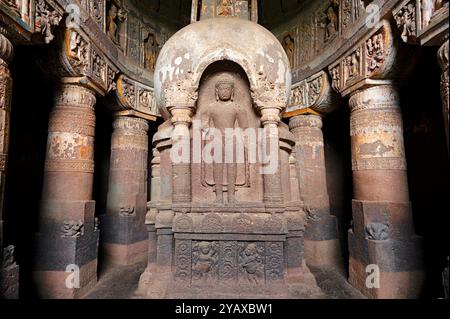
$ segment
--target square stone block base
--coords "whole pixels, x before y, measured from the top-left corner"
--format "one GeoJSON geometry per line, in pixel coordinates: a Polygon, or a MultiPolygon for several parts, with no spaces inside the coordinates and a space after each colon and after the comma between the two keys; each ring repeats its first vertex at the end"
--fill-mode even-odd
{"type": "Polygon", "coordinates": [[[47,299],[73,299],[80,298],[85,295],[88,291],[94,287],[97,282],[97,258],[89,263],[83,266],[79,270],[79,285],[76,289],[77,277],[76,272],[56,271],[35,271],[33,274],[34,281],[39,293],[39,297],[47,299]]]}

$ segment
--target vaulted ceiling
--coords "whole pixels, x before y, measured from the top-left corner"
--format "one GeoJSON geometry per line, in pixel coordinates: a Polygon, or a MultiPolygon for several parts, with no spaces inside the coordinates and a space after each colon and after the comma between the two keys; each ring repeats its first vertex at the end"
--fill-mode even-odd
{"type": "MultiPolygon", "coordinates": [[[[183,26],[188,24],[190,20],[191,8],[192,0],[130,0],[138,7],[142,9],[142,13],[157,17],[172,23],[181,28],[183,26]]],[[[307,3],[318,0],[258,0],[259,16],[259,23],[270,29],[292,17],[302,9],[307,3]]]]}

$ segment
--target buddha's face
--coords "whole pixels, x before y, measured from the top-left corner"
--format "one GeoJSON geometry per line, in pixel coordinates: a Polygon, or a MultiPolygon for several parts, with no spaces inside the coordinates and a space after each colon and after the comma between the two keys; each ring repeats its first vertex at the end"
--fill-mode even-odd
{"type": "Polygon", "coordinates": [[[218,83],[216,86],[216,92],[218,99],[220,99],[222,101],[228,101],[232,99],[234,87],[232,83],[218,83]]]}

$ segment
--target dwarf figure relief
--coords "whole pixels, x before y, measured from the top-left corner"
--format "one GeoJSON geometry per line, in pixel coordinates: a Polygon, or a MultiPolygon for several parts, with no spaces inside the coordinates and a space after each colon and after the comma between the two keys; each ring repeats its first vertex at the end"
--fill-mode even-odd
{"type": "Polygon", "coordinates": [[[263,248],[254,243],[248,243],[245,248],[242,247],[242,251],[239,256],[239,264],[240,270],[243,275],[250,283],[254,284],[258,284],[263,279],[264,275],[264,265],[263,248]]]}
{"type": "Polygon", "coordinates": [[[202,279],[205,280],[214,279],[216,272],[216,265],[219,258],[217,248],[218,242],[212,242],[202,241],[194,244],[193,251],[193,262],[192,267],[193,277],[198,280],[202,279]]]}
{"type": "Polygon", "coordinates": [[[214,148],[213,163],[213,175],[215,187],[216,198],[215,202],[219,204],[224,203],[224,198],[223,194],[224,190],[224,170],[226,169],[227,188],[228,196],[228,203],[236,203],[236,199],[235,195],[237,172],[236,158],[241,150],[234,148],[235,141],[233,136],[228,137],[226,132],[237,127],[244,129],[248,127],[247,113],[234,101],[235,87],[232,77],[225,76],[218,79],[215,85],[216,100],[204,112],[201,117],[202,121],[202,129],[205,141],[221,138],[221,150],[214,148]],[[230,144],[233,150],[230,153],[230,144]]]}

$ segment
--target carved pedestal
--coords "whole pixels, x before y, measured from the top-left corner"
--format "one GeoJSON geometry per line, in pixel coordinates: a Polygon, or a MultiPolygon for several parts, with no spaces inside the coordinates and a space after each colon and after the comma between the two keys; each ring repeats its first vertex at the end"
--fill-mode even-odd
{"type": "MultiPolygon", "coordinates": [[[[8,64],[11,60],[13,55],[13,48],[11,42],[2,34],[0,34],[0,256],[0,260],[4,260],[6,256],[2,257],[3,249],[3,201],[5,186],[5,178],[7,166],[9,141],[9,135],[10,115],[12,92],[12,80],[8,66],[8,64]]],[[[18,298],[18,287],[19,283],[18,276],[18,266],[9,262],[3,262],[0,273],[0,298],[18,298]]],[[[11,255],[14,250],[13,246],[6,247],[4,252],[12,250],[11,255]]],[[[6,259],[13,258],[13,254],[6,259]]]]}
{"type": "Polygon", "coordinates": [[[349,231],[350,272],[349,282],[370,298],[409,298],[418,297],[423,283],[423,273],[421,247],[421,238],[415,235],[408,190],[405,155],[404,150],[402,121],[397,92],[391,85],[379,85],[355,92],[350,98],[353,183],[354,190],[353,209],[353,227],[349,231]]]}
{"type": "Polygon", "coordinates": [[[290,118],[290,128],[296,139],[295,151],[297,171],[300,193],[300,197],[303,202],[306,212],[307,222],[304,245],[306,262],[311,265],[318,266],[328,266],[336,268],[341,268],[340,244],[339,245],[337,222],[336,217],[331,215],[327,189],[323,134],[321,129],[322,127],[322,120],[320,116],[316,115],[298,115],[290,118]]]}
{"type": "Polygon", "coordinates": [[[113,125],[114,131],[112,136],[109,185],[109,190],[107,200],[107,211],[101,220],[102,236],[102,247],[107,263],[123,265],[128,265],[147,260],[147,233],[145,227],[145,217],[147,210],[147,173],[148,151],[148,138],[147,133],[149,127],[146,120],[132,117],[119,116],[115,118],[113,125]]]}
{"type": "Polygon", "coordinates": [[[39,232],[37,236],[36,262],[34,276],[41,297],[56,298],[75,298],[81,296],[97,282],[97,257],[99,232],[95,218],[95,203],[92,199],[92,190],[94,167],[94,144],[95,122],[94,106],[96,98],[92,90],[77,84],[62,84],[56,94],[55,105],[50,117],[43,191],[41,206],[39,232]]]}

